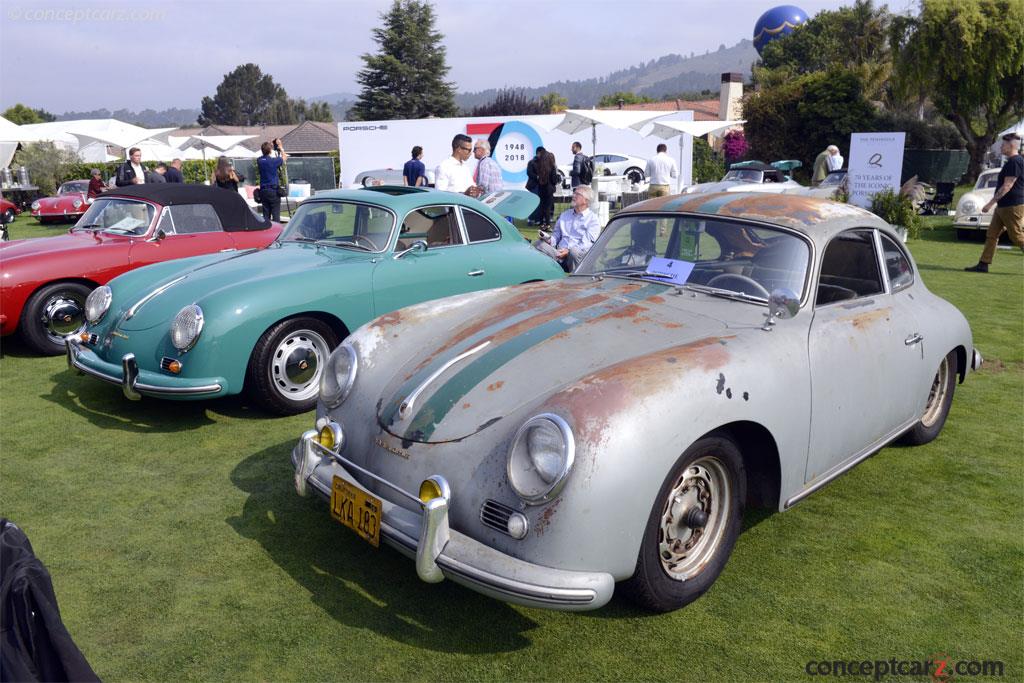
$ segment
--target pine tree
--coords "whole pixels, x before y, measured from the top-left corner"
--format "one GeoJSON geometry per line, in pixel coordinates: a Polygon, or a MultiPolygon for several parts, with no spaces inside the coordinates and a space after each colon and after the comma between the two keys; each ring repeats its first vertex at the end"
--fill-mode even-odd
{"type": "Polygon", "coordinates": [[[446,61],[446,48],[442,45],[443,35],[434,29],[435,18],[432,5],[426,0],[394,0],[390,10],[382,15],[383,27],[373,29],[374,40],[381,47],[377,55],[363,54],[365,66],[356,77],[362,88],[358,101],[348,112],[354,120],[410,119],[454,116],[458,112],[454,99],[454,84],[444,80],[449,70],[446,61]]]}
{"type": "Polygon", "coordinates": [[[248,63],[237,67],[230,73],[225,75],[213,98],[207,97],[202,98],[202,112],[198,118],[198,124],[205,126],[213,124],[234,125],[285,124],[298,122],[295,105],[288,97],[283,87],[276,83],[269,74],[264,74],[256,64],[248,63]]]}

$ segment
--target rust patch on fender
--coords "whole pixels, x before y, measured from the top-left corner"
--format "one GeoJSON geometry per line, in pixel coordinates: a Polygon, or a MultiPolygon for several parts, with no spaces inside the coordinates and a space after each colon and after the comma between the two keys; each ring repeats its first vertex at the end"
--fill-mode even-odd
{"type": "Polygon", "coordinates": [[[402,321],[402,316],[400,311],[393,311],[379,317],[371,324],[371,328],[382,329],[382,330],[400,324],[402,321]]]}
{"type": "Polygon", "coordinates": [[[556,513],[561,501],[560,497],[547,506],[541,514],[538,519],[535,526],[535,533],[542,536],[556,513]]]}
{"type": "Polygon", "coordinates": [[[871,327],[875,324],[883,320],[890,320],[891,308],[885,308],[866,312],[851,316],[844,317],[839,319],[842,322],[848,322],[856,329],[863,331],[871,327]]]}
{"type": "Polygon", "coordinates": [[[487,391],[491,392],[499,390],[504,384],[504,381],[498,381],[487,386],[487,391]]]}
{"type": "Polygon", "coordinates": [[[462,404],[462,408],[465,409],[469,409],[471,406],[471,404],[467,402],[462,404]]]}

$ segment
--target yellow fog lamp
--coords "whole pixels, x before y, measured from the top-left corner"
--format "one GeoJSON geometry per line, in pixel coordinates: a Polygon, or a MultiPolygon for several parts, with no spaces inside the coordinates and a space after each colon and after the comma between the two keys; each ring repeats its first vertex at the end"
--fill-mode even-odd
{"type": "Polygon", "coordinates": [[[419,490],[419,498],[423,503],[427,503],[432,500],[439,498],[450,499],[450,489],[446,480],[442,477],[435,475],[428,478],[421,483],[419,490]]]}
{"type": "Polygon", "coordinates": [[[333,452],[339,452],[344,443],[344,436],[340,425],[335,422],[329,422],[320,429],[317,438],[317,442],[324,448],[333,452]]]}

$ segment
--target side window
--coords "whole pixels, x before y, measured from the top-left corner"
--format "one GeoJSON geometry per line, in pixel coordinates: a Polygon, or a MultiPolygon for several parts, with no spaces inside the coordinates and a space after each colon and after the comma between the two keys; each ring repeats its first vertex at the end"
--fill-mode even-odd
{"type": "Polygon", "coordinates": [[[468,238],[470,243],[481,242],[499,239],[501,235],[500,230],[490,220],[476,212],[463,208],[462,212],[468,238]]]}
{"type": "Polygon", "coordinates": [[[214,232],[221,232],[223,228],[220,219],[213,207],[207,204],[189,204],[168,207],[168,212],[173,220],[174,232],[178,235],[214,232]]]}
{"type": "Polygon", "coordinates": [[[865,229],[847,231],[833,238],[826,248],[823,255],[816,304],[823,305],[839,301],[869,296],[883,292],[881,275],[879,271],[872,230],[865,229]]]}
{"type": "Polygon", "coordinates": [[[417,240],[425,240],[430,248],[436,248],[463,244],[462,236],[459,227],[454,206],[434,206],[419,209],[411,212],[406,216],[401,229],[400,242],[410,244],[417,240]]]}
{"type": "Polygon", "coordinates": [[[881,237],[883,254],[892,293],[900,291],[910,286],[914,281],[914,274],[909,260],[903,250],[890,238],[882,233],[881,237]]]}
{"type": "Polygon", "coordinates": [[[626,161],[626,157],[618,155],[607,155],[608,161],[611,162],[621,162],[626,161]]]}

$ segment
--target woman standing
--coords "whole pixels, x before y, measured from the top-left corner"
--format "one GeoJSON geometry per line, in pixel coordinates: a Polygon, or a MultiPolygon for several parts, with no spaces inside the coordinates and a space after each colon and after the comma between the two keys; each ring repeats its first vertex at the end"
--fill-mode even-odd
{"type": "Polygon", "coordinates": [[[211,178],[211,183],[219,187],[237,192],[239,183],[244,181],[244,177],[236,172],[231,161],[225,156],[221,156],[218,160],[216,168],[211,178]]]}

